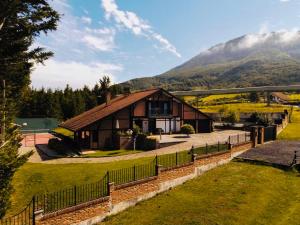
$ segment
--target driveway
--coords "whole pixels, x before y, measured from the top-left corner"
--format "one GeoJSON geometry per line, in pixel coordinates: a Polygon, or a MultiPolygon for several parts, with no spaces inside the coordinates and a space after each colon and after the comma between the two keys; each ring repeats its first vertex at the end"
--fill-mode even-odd
{"type": "Polygon", "coordinates": [[[162,135],[161,143],[165,143],[176,142],[180,141],[182,143],[175,144],[165,147],[156,150],[143,152],[142,153],[132,154],[112,157],[94,158],[67,158],[51,159],[44,157],[42,153],[36,150],[35,151],[34,155],[30,158],[29,162],[37,163],[56,164],[79,163],[104,163],[117,161],[124,160],[129,160],[141,158],[146,157],[152,157],[157,155],[161,155],[191,149],[192,146],[203,146],[206,144],[214,144],[218,142],[223,142],[227,141],[229,136],[240,134],[244,134],[244,131],[230,130],[226,130],[224,131],[216,131],[212,133],[208,133],[194,134],[189,138],[184,135],[162,135]]]}

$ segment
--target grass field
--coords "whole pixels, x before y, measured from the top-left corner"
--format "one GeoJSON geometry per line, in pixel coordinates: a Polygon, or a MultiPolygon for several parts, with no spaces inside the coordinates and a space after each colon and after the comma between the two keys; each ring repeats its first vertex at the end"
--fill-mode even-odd
{"type": "Polygon", "coordinates": [[[283,140],[300,140],[300,109],[294,109],[294,110],[292,114],[291,123],[279,134],[278,139],[283,140]]]}
{"type": "Polygon", "coordinates": [[[149,162],[154,159],[153,158],[144,158],[133,160],[122,161],[98,164],[89,163],[85,164],[49,164],[27,163],[18,170],[13,179],[13,184],[15,191],[12,197],[12,207],[8,214],[14,214],[23,209],[26,204],[30,201],[32,196],[39,193],[52,192],[75,185],[91,183],[98,181],[102,178],[107,170],[116,169],[133,166],[135,164],[140,164],[149,162]]]}
{"type": "Polygon", "coordinates": [[[84,154],[80,156],[83,158],[94,158],[107,157],[118,156],[132,154],[143,152],[142,150],[126,150],[123,149],[119,150],[98,150],[93,153],[88,154],[84,154]]]}
{"type": "Polygon", "coordinates": [[[285,108],[286,109],[290,109],[290,107],[283,105],[276,104],[272,104],[269,106],[268,107],[266,103],[238,103],[234,104],[215,105],[211,106],[204,106],[200,107],[200,110],[204,112],[211,113],[215,113],[219,112],[219,110],[225,107],[231,110],[248,113],[247,112],[251,113],[252,112],[262,112],[260,113],[267,112],[283,112],[285,108]]]}
{"type": "Polygon", "coordinates": [[[233,162],[208,172],[202,176],[186,183],[174,189],[142,203],[106,220],[103,224],[112,225],[174,225],[242,225],[270,224],[279,225],[299,224],[300,218],[299,209],[300,211],[300,180],[297,173],[283,171],[272,167],[253,165],[242,163],[233,162]]]}

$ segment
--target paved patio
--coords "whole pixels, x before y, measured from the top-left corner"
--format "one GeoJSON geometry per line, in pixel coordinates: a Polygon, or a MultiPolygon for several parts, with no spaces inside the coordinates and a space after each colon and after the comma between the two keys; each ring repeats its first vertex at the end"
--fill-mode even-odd
{"type": "Polygon", "coordinates": [[[223,142],[227,141],[229,136],[246,133],[244,131],[232,130],[227,130],[223,131],[216,131],[212,133],[204,133],[194,134],[187,138],[186,135],[177,134],[171,135],[162,135],[162,142],[173,142],[180,141],[183,143],[176,144],[166,147],[151,151],[141,152],[143,153],[132,154],[112,157],[94,158],[71,158],[73,157],[67,158],[51,159],[48,157],[43,157],[43,153],[35,149],[35,153],[30,159],[29,161],[35,163],[59,164],[76,163],[103,163],[124,160],[128,160],[146,157],[152,157],[156,155],[160,155],[164,154],[173,153],[177,151],[182,151],[190,149],[193,145],[196,146],[203,146],[207,143],[208,144],[214,144],[218,142],[218,141],[223,142]]]}
{"type": "MultiPolygon", "coordinates": [[[[262,162],[264,163],[285,167],[290,167],[292,164],[294,159],[295,153],[295,151],[300,152],[300,141],[274,141],[257,147],[250,150],[242,154],[238,157],[236,158],[248,161],[262,162]]],[[[299,153],[297,153],[297,156],[299,156],[299,153]]]]}

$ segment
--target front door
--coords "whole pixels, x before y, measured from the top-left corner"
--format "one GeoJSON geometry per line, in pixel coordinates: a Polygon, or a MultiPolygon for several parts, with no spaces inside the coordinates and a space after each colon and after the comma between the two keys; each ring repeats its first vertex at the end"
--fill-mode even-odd
{"type": "Polygon", "coordinates": [[[154,133],[155,133],[156,129],[156,120],[154,119],[149,119],[149,125],[148,123],[149,128],[149,132],[154,133]]]}

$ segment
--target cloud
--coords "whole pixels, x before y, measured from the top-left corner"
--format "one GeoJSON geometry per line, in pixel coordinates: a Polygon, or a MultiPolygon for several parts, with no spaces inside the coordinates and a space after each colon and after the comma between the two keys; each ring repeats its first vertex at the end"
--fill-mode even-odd
{"type": "Polygon", "coordinates": [[[110,75],[114,78],[119,72],[123,70],[123,66],[119,64],[107,63],[99,59],[99,53],[112,53],[115,48],[115,30],[112,28],[101,26],[101,29],[91,28],[90,29],[88,19],[83,19],[72,14],[72,7],[69,5],[67,0],[54,0],[49,2],[62,16],[57,31],[52,32],[47,35],[37,39],[34,45],[35,47],[40,46],[45,48],[54,52],[54,57],[45,62],[45,66],[38,64],[32,74],[32,85],[37,88],[40,87],[64,88],[67,83],[74,87],[81,87],[86,84],[93,85],[98,81],[100,75],[104,73],[110,75]]]}
{"type": "Polygon", "coordinates": [[[255,34],[249,34],[239,38],[226,43],[219,44],[203,52],[202,54],[209,54],[216,53],[224,51],[229,51],[234,52],[232,51],[246,50],[252,48],[269,46],[280,47],[285,47],[296,43],[300,43],[300,32],[298,28],[294,28],[290,30],[282,29],[284,30],[279,30],[275,32],[265,32],[267,31],[266,27],[262,26],[259,32],[255,34]]]}
{"type": "Polygon", "coordinates": [[[160,44],[161,48],[172,53],[178,57],[181,57],[180,52],[179,54],[175,46],[171,44],[168,40],[161,35],[153,31],[153,29],[146,21],[139,17],[133,12],[129,11],[123,11],[119,9],[117,4],[116,4],[115,0],[102,0],[102,6],[105,12],[105,17],[108,21],[109,20],[113,19],[117,24],[118,25],[124,27],[129,30],[135,35],[139,36],[143,36],[150,39],[157,41],[160,44]]]}
{"type": "Polygon", "coordinates": [[[82,22],[89,25],[92,23],[92,19],[90,17],[82,16],[81,19],[82,22]]]}
{"type": "Polygon", "coordinates": [[[49,59],[51,60],[46,61],[45,65],[39,64],[37,65],[32,74],[32,85],[36,88],[44,87],[47,88],[55,88],[59,87],[64,88],[68,84],[75,88],[80,88],[85,85],[92,86],[96,83],[103,74],[106,74],[110,76],[113,82],[115,81],[115,76],[113,75],[115,72],[119,72],[123,70],[123,67],[120,65],[108,64],[110,63],[93,62],[89,64],[84,64],[76,61],[62,62],[53,59],[49,59]],[[83,77],[85,78],[83,83],[83,77]]]}
{"type": "Polygon", "coordinates": [[[290,2],[290,0],[278,0],[283,3],[290,2]]]}
{"type": "Polygon", "coordinates": [[[116,30],[107,28],[101,29],[91,29],[87,28],[86,31],[87,31],[85,35],[83,36],[82,41],[88,45],[91,49],[96,49],[100,51],[112,51],[115,47],[114,39],[115,37],[115,31],[116,30]]]}

